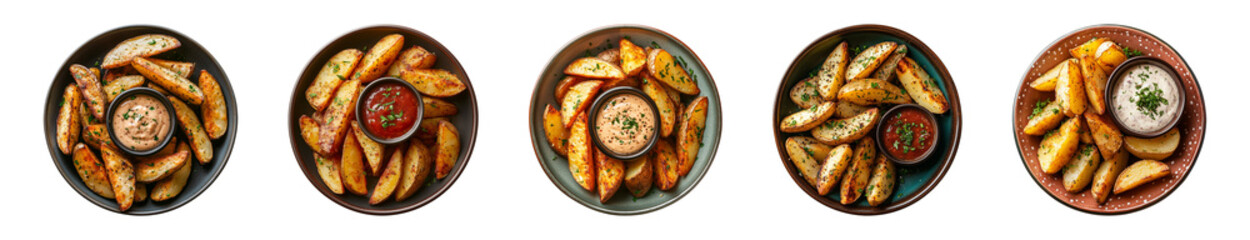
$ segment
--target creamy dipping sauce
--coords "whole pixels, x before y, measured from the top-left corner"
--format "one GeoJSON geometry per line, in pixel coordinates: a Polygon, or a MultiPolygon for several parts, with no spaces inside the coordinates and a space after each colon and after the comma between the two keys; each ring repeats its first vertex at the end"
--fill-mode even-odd
{"type": "Polygon", "coordinates": [[[655,129],[655,118],[658,116],[648,103],[641,97],[633,94],[619,94],[607,100],[600,111],[595,120],[595,131],[602,146],[617,154],[629,154],[638,152],[654,137],[655,129]]]}
{"type": "Polygon", "coordinates": [[[123,147],[139,151],[149,150],[159,145],[171,129],[170,114],[163,103],[151,95],[135,94],[124,100],[114,112],[113,116],[112,127],[118,141],[123,147]]]}
{"type": "Polygon", "coordinates": [[[1179,104],[1182,104],[1175,81],[1168,71],[1156,65],[1150,64],[1141,64],[1132,68],[1120,79],[1121,83],[1117,87],[1111,99],[1116,118],[1129,129],[1140,132],[1151,132],[1161,130],[1167,126],[1178,114],[1179,104]]]}

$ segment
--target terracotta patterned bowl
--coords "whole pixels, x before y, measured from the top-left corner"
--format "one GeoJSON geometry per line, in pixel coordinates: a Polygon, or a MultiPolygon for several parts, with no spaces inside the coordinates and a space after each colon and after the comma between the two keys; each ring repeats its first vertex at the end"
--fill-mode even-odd
{"type": "Polygon", "coordinates": [[[1032,178],[1052,197],[1065,205],[1084,212],[1099,214],[1121,214],[1143,209],[1163,199],[1185,180],[1197,158],[1206,130],[1205,102],[1196,78],[1183,58],[1169,45],[1157,37],[1139,29],[1118,25],[1096,25],[1077,30],[1062,37],[1046,48],[1029,67],[1020,84],[1014,98],[1012,121],[1013,132],[1022,161],[1032,178]],[[1175,69],[1180,77],[1185,95],[1184,108],[1180,121],[1174,126],[1181,131],[1182,138],[1176,151],[1170,158],[1160,160],[1169,165],[1171,170],[1169,175],[1120,194],[1112,194],[1105,204],[1099,204],[1087,189],[1077,193],[1069,193],[1064,189],[1062,174],[1044,174],[1039,167],[1037,149],[1042,137],[1026,135],[1021,131],[1027,123],[1034,103],[1040,100],[1053,98],[1053,93],[1033,90],[1027,84],[1070,56],[1068,50],[1094,37],[1108,38],[1123,47],[1139,51],[1144,55],[1160,59],[1175,69]]]}

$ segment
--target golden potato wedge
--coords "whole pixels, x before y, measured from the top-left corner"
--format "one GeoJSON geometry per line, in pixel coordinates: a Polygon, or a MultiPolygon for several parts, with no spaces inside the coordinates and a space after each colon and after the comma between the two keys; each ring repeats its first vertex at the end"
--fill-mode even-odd
{"type": "Polygon", "coordinates": [[[581,113],[591,105],[594,97],[597,95],[603,82],[596,80],[590,80],[588,81],[583,81],[571,87],[565,97],[561,102],[561,118],[566,128],[571,126],[575,117],[581,113]]]}
{"type": "Polygon", "coordinates": [[[836,100],[838,92],[846,81],[845,76],[849,56],[847,43],[843,41],[836,46],[830,53],[822,64],[817,77],[817,86],[819,95],[825,100],[836,100]]]}
{"type": "Polygon", "coordinates": [[[843,144],[833,148],[828,152],[827,157],[817,173],[815,186],[820,195],[824,195],[829,194],[835,184],[840,182],[842,176],[851,163],[853,152],[849,144],[843,144]]]}
{"type": "Polygon", "coordinates": [[[428,69],[435,65],[437,58],[436,54],[432,53],[420,46],[413,46],[401,52],[395,61],[388,70],[386,76],[398,77],[403,70],[428,69]]]}
{"type": "Polygon", "coordinates": [[[342,194],[344,189],[341,177],[341,161],[340,156],[334,156],[327,158],[319,154],[315,154],[314,158],[316,162],[319,175],[328,189],[335,194],[342,194]]]}
{"type": "Polygon", "coordinates": [[[167,90],[164,89],[164,88],[153,83],[148,83],[146,86],[146,87],[151,88],[156,91],[159,92],[164,95],[171,95],[171,93],[167,90]]]}
{"type": "Polygon", "coordinates": [[[120,211],[125,211],[129,209],[133,203],[135,190],[135,181],[134,170],[130,162],[115,146],[109,145],[100,145],[101,153],[105,169],[107,169],[108,177],[114,193],[114,198],[118,203],[120,211]]]}
{"type": "Polygon", "coordinates": [[[321,154],[329,156],[337,154],[341,148],[343,139],[348,129],[348,122],[354,119],[356,100],[361,87],[360,81],[353,80],[349,80],[341,84],[335,94],[335,96],[324,111],[319,112],[320,116],[314,118],[320,119],[319,126],[320,126],[318,142],[321,154]]]}
{"type": "Polygon", "coordinates": [[[873,78],[889,81],[890,82],[895,75],[896,69],[901,62],[906,56],[908,50],[906,45],[898,45],[884,62],[875,70],[871,76],[873,78]]]}
{"type": "Polygon", "coordinates": [[[815,159],[817,163],[824,164],[824,160],[829,156],[830,152],[833,148],[833,146],[824,144],[813,138],[805,136],[792,136],[786,140],[789,141],[795,141],[801,148],[815,159]]]}
{"type": "Polygon", "coordinates": [[[1040,136],[1060,125],[1066,117],[1061,111],[1061,107],[1058,101],[1041,100],[1041,101],[1034,103],[1034,109],[1033,114],[1030,115],[1029,121],[1025,126],[1023,132],[1029,135],[1040,136]]]}
{"type": "Polygon", "coordinates": [[[72,157],[76,171],[86,186],[93,192],[105,198],[113,199],[115,194],[111,186],[107,170],[102,163],[90,149],[86,144],[79,143],[74,146],[72,157]]]}
{"type": "Polygon", "coordinates": [[[410,83],[420,92],[425,95],[435,97],[448,97],[456,95],[463,91],[468,87],[455,74],[445,70],[439,69],[407,69],[400,71],[399,77],[410,83]]]}
{"type": "Polygon", "coordinates": [[[592,79],[599,79],[612,80],[625,78],[624,72],[612,62],[606,61],[597,57],[586,57],[575,60],[569,64],[564,71],[565,74],[592,79]]]}
{"type": "Polygon", "coordinates": [[[653,169],[651,157],[643,155],[642,159],[637,159],[633,161],[626,163],[626,167],[624,181],[624,185],[633,197],[642,197],[646,195],[651,187],[654,179],[653,176],[653,169]]]}
{"type": "Polygon", "coordinates": [[[178,169],[184,165],[188,164],[190,151],[177,151],[171,154],[160,156],[138,162],[135,166],[135,181],[141,183],[150,183],[162,180],[176,173],[178,169]]]}
{"type": "Polygon", "coordinates": [[[362,149],[354,134],[347,134],[344,141],[344,146],[342,147],[340,159],[340,171],[341,179],[346,190],[354,195],[363,196],[368,193],[366,177],[366,167],[364,166],[362,149]]]}
{"type": "Polygon", "coordinates": [[[319,132],[320,127],[318,123],[313,118],[306,115],[302,115],[299,120],[301,135],[306,144],[316,153],[322,152],[319,148],[320,145],[318,144],[320,135],[319,132]]]}
{"type": "Polygon", "coordinates": [[[1082,123],[1080,115],[1065,121],[1058,129],[1045,135],[1038,148],[1038,161],[1043,172],[1050,174],[1058,173],[1071,159],[1078,146],[1079,138],[1077,132],[1081,127],[1082,123]]]}
{"type": "Polygon", "coordinates": [[[405,145],[401,144],[394,152],[388,161],[385,169],[381,175],[379,176],[375,186],[369,198],[369,204],[376,205],[381,203],[390,197],[395,191],[399,183],[401,177],[404,160],[404,154],[406,151],[405,145]]]}
{"type": "Polygon", "coordinates": [[[573,120],[570,132],[568,150],[568,165],[575,181],[586,190],[591,191],[595,191],[597,174],[595,166],[594,151],[589,134],[589,129],[587,123],[587,118],[585,114],[580,114],[573,120]]]}
{"type": "Polygon", "coordinates": [[[181,45],[180,41],[173,37],[167,35],[157,34],[146,34],[133,37],[123,41],[108,52],[105,56],[101,64],[102,67],[108,69],[120,67],[128,65],[135,58],[152,56],[180,47],[181,45]]]}
{"type": "Polygon", "coordinates": [[[1143,159],[1157,159],[1161,160],[1169,157],[1174,153],[1180,142],[1180,137],[1178,128],[1173,128],[1164,134],[1158,137],[1146,139],[1128,136],[1124,138],[1124,149],[1133,155],[1143,159]]]}
{"type": "Polygon", "coordinates": [[[684,66],[677,62],[673,56],[665,50],[661,49],[653,49],[648,54],[646,64],[650,75],[667,85],[667,86],[687,95],[697,95],[701,92],[694,79],[689,76],[684,66]]]}
{"type": "MultiPolygon", "coordinates": [[[[94,124],[100,124],[104,122],[99,119],[93,117],[90,112],[87,108],[86,104],[81,104],[81,97],[79,97],[80,104],[76,107],[74,107],[77,117],[80,126],[86,126],[94,124]]],[[[65,99],[63,96],[63,100],[69,100],[65,99]]],[[[94,148],[96,146],[90,146],[94,148]]]]}
{"type": "Polygon", "coordinates": [[[1117,177],[1113,193],[1119,194],[1160,178],[1167,176],[1170,172],[1170,167],[1166,164],[1156,160],[1140,160],[1126,167],[1117,177]]]}
{"type": "Polygon", "coordinates": [[[949,104],[942,90],[930,76],[918,65],[911,58],[903,58],[896,69],[898,78],[907,95],[919,105],[923,107],[930,112],[936,114],[944,114],[949,108],[949,104]]]}
{"type": "Polygon", "coordinates": [[[1074,57],[1060,62],[1042,75],[1029,83],[1030,87],[1036,90],[1047,92],[1054,91],[1059,77],[1061,73],[1069,68],[1069,64],[1076,64],[1077,61],[1074,57]]]}
{"type": "Polygon", "coordinates": [[[849,82],[869,77],[889,56],[898,46],[896,42],[887,41],[878,43],[864,50],[851,60],[847,66],[845,79],[849,82]]]}
{"type": "Polygon", "coordinates": [[[654,101],[659,116],[661,129],[660,131],[661,137],[667,137],[671,135],[676,124],[677,118],[681,113],[675,111],[675,106],[668,94],[668,90],[662,84],[648,76],[644,75],[642,82],[642,91],[654,101]]]}
{"type": "Polygon", "coordinates": [[[835,101],[834,112],[834,117],[841,118],[847,118],[852,117],[864,112],[874,107],[869,106],[865,106],[856,104],[846,101],[835,101]]]}
{"type": "MultiPolygon", "coordinates": [[[[181,193],[186,184],[191,173],[192,165],[187,161],[188,163],[177,169],[175,173],[171,176],[155,183],[150,192],[150,198],[155,201],[163,201],[171,199],[181,193]]],[[[184,142],[182,142],[177,145],[177,151],[190,151],[189,146],[184,142]]]]}
{"type": "Polygon", "coordinates": [[[1078,59],[1089,55],[1093,55],[1097,54],[1098,50],[1103,43],[1109,38],[1095,37],[1088,40],[1088,41],[1069,50],[1069,53],[1074,57],[1078,59]]]}
{"type": "Polygon", "coordinates": [[[707,114],[708,100],[706,96],[700,96],[693,101],[683,114],[680,127],[676,137],[677,156],[679,165],[679,176],[686,176],[691,170],[694,164],[697,159],[699,150],[703,144],[703,139],[707,114]]]}
{"type": "Polygon", "coordinates": [[[134,202],[139,203],[140,203],[147,200],[148,196],[148,185],[146,184],[137,184],[135,187],[134,202]]]}
{"type": "Polygon", "coordinates": [[[1086,124],[1091,133],[1092,139],[1099,149],[1104,158],[1109,158],[1121,150],[1124,137],[1117,127],[1108,117],[1096,114],[1092,112],[1086,112],[1084,115],[1086,124]]]}
{"type": "Polygon", "coordinates": [[[674,147],[667,139],[659,138],[650,156],[654,170],[655,179],[654,184],[659,190],[666,191],[676,187],[679,174],[678,161],[674,147]]]}
{"type": "Polygon", "coordinates": [[[446,101],[441,99],[430,97],[422,97],[422,101],[424,106],[424,112],[423,118],[432,118],[437,117],[452,116],[457,114],[458,110],[457,106],[452,103],[446,101]]]}
{"type": "Polygon", "coordinates": [[[103,91],[105,94],[106,99],[115,99],[117,95],[124,91],[128,90],[132,88],[141,86],[146,80],[140,75],[129,75],[118,77],[106,83],[103,87],[103,91]]]}
{"type": "Polygon", "coordinates": [[[365,84],[383,76],[389,69],[402,49],[404,42],[404,37],[398,33],[388,35],[383,37],[362,57],[351,78],[365,84]]]}
{"type": "Polygon", "coordinates": [[[811,130],[812,137],[824,144],[834,146],[855,141],[869,133],[876,124],[881,114],[877,108],[871,108],[853,117],[830,120],[811,130]]]}
{"type": "Polygon", "coordinates": [[[1085,92],[1083,78],[1080,73],[1079,64],[1068,64],[1068,70],[1061,70],[1060,75],[1056,81],[1055,94],[1056,92],[1056,101],[1060,103],[1060,107],[1064,114],[1070,117],[1076,116],[1084,113],[1087,99],[1085,92]]]}
{"type": "Polygon", "coordinates": [[[1066,190],[1071,193],[1076,193],[1082,191],[1091,181],[1096,170],[1099,166],[1100,162],[1099,154],[1096,151],[1096,146],[1089,144],[1081,145],[1073,158],[1063,170],[1063,183],[1066,190]]]}
{"type": "Polygon", "coordinates": [[[585,80],[585,79],[579,77],[573,76],[566,76],[556,85],[555,92],[555,100],[558,101],[562,101],[562,100],[568,91],[572,86],[585,80]]]}
{"type": "Polygon", "coordinates": [[[638,74],[643,69],[648,57],[647,51],[646,53],[643,48],[636,45],[629,40],[624,38],[620,40],[620,66],[627,77],[628,76],[633,76],[638,74]]]}
{"type": "Polygon", "coordinates": [[[1111,72],[1122,63],[1127,60],[1127,56],[1119,46],[1118,44],[1109,40],[1102,43],[1099,47],[1097,52],[1094,56],[1099,67],[1105,72],[1111,72]]]}
{"type": "Polygon", "coordinates": [[[627,86],[637,88],[642,88],[642,80],[638,77],[626,77],[628,78],[613,80],[608,80],[599,88],[604,90],[622,86],[627,86]]]}
{"type": "Polygon", "coordinates": [[[853,157],[851,155],[851,164],[844,176],[842,180],[840,198],[840,203],[844,205],[850,204],[854,202],[863,195],[866,186],[873,172],[871,172],[877,156],[875,142],[871,136],[860,139],[856,144],[853,157]]]}
{"type": "Polygon", "coordinates": [[[354,119],[351,124],[353,134],[356,140],[359,144],[369,167],[368,175],[375,176],[381,174],[382,168],[382,163],[384,159],[384,146],[368,137],[359,126],[357,122],[354,119]]]}
{"type": "Polygon", "coordinates": [[[174,107],[176,117],[186,137],[190,142],[194,154],[199,163],[206,164],[210,162],[213,158],[213,148],[212,143],[195,113],[185,104],[177,98],[172,96],[167,96],[174,107]]]}
{"type": "Polygon", "coordinates": [[[1077,131],[1080,135],[1080,143],[1085,144],[1093,144],[1094,142],[1091,134],[1088,128],[1088,124],[1086,124],[1085,127],[1077,131]]]}
{"type": "Polygon", "coordinates": [[[811,149],[806,149],[799,141],[800,136],[788,138],[785,145],[789,157],[795,166],[798,173],[813,187],[819,187],[818,182],[819,173],[821,169],[821,162],[811,154],[811,149]]]}
{"type": "Polygon", "coordinates": [[[190,74],[194,71],[195,67],[195,63],[157,59],[151,58],[147,58],[147,60],[152,62],[159,66],[169,69],[173,71],[178,75],[184,78],[189,78],[190,74]]]}
{"type": "Polygon", "coordinates": [[[201,105],[204,98],[203,93],[198,86],[171,70],[160,66],[144,58],[140,57],[133,60],[131,66],[148,80],[164,88],[174,95],[193,105],[201,105]]]}
{"type": "Polygon", "coordinates": [[[838,92],[838,101],[847,101],[861,105],[873,105],[885,103],[888,104],[897,104],[912,103],[912,98],[899,87],[880,79],[865,78],[852,81],[848,81],[838,92]]]}
{"type": "Polygon", "coordinates": [[[72,85],[65,87],[57,120],[57,144],[59,149],[62,154],[70,154],[83,129],[80,125],[83,122],[79,119],[80,115],[74,110],[82,105],[79,89],[72,85]]]}
{"type": "Polygon", "coordinates": [[[551,104],[547,104],[545,110],[543,117],[543,123],[545,135],[549,144],[553,151],[560,155],[567,155],[568,133],[564,123],[561,121],[560,112],[554,108],[551,104]]]}
{"type": "Polygon", "coordinates": [[[435,170],[437,179],[443,179],[451,172],[459,158],[460,150],[460,140],[457,129],[451,122],[445,121],[440,121],[439,126],[439,130],[437,136],[437,142],[435,160],[435,170]]]}
{"type": "Polygon", "coordinates": [[[1087,98],[1089,107],[1097,114],[1105,113],[1106,103],[1104,94],[1107,82],[1107,73],[1102,70],[1097,64],[1093,56],[1086,56],[1079,61],[1079,63],[1083,78],[1085,94],[1087,98]]]}
{"type": "Polygon", "coordinates": [[[612,49],[608,49],[603,51],[599,53],[596,57],[607,62],[620,67],[621,53],[618,49],[614,48],[612,49]]]}
{"type": "Polygon", "coordinates": [[[415,139],[411,141],[406,153],[399,186],[396,191],[396,201],[402,201],[414,195],[427,181],[434,167],[434,160],[429,150],[424,144],[415,139]]]}
{"type": "Polygon", "coordinates": [[[605,203],[612,198],[622,184],[625,174],[625,168],[624,163],[620,160],[609,157],[596,149],[596,157],[597,175],[598,193],[600,202],[605,203]]]}
{"type": "Polygon", "coordinates": [[[436,118],[425,118],[419,123],[418,128],[416,134],[418,138],[426,142],[427,144],[432,143],[436,140],[438,130],[438,126],[440,121],[450,121],[445,117],[438,117],[436,118]]]}
{"type": "Polygon", "coordinates": [[[210,139],[217,139],[224,135],[228,127],[228,123],[227,106],[223,95],[220,86],[215,78],[205,70],[201,70],[199,74],[199,84],[204,93],[205,98],[204,103],[201,107],[201,115],[204,119],[203,126],[210,139]]]}
{"type": "Polygon", "coordinates": [[[323,110],[340,84],[348,79],[346,78],[351,75],[363,54],[362,52],[356,49],[345,49],[332,56],[320,70],[314,79],[312,84],[306,89],[305,96],[311,106],[317,111],[323,110]]]}
{"type": "Polygon", "coordinates": [[[1112,191],[1116,180],[1121,171],[1128,165],[1129,155],[1126,151],[1120,151],[1113,157],[1102,162],[1095,173],[1091,189],[1091,193],[1096,199],[1099,204],[1105,203],[1112,191]]]}
{"type": "Polygon", "coordinates": [[[804,109],[789,115],[783,119],[780,125],[780,131],[788,133],[794,133],[808,131],[826,122],[829,118],[833,116],[834,110],[834,101],[825,101],[825,102],[810,108],[804,109]]]}
{"type": "Polygon", "coordinates": [[[106,99],[98,76],[85,66],[77,64],[73,64],[69,69],[71,72],[80,91],[81,96],[90,109],[93,116],[99,119],[104,119],[104,112],[112,99],[106,99]]]}
{"type": "Polygon", "coordinates": [[[820,96],[817,86],[818,78],[814,77],[810,77],[795,84],[789,93],[790,98],[799,108],[809,108],[819,104],[825,100],[824,98],[820,96]]]}
{"type": "Polygon", "coordinates": [[[894,188],[895,178],[895,167],[893,163],[886,158],[884,154],[878,154],[873,172],[868,184],[866,191],[866,196],[870,206],[877,206],[889,199],[894,188]]]}

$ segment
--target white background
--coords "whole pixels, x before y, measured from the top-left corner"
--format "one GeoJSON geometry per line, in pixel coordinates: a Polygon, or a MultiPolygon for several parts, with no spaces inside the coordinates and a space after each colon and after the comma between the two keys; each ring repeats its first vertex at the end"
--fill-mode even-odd
{"type": "Polygon", "coordinates": [[[679,3],[631,1],[578,1],[539,3],[524,1],[273,2],[251,1],[149,2],[93,1],[73,4],[48,1],[11,1],[0,10],[0,74],[0,98],[5,104],[0,174],[0,228],[6,239],[87,237],[126,238],[294,237],[335,238],[609,238],[736,238],[977,237],[1046,238],[1055,237],[1244,237],[1246,204],[1244,138],[1246,72],[1244,2],[1226,6],[1191,1],[1099,3],[1040,1],[1018,2],[768,1],[746,3],[679,3]],[[553,187],[536,162],[525,123],[531,89],[550,57],[572,38],[608,24],[647,24],[674,34],[698,53],[715,79],[722,97],[725,122],[720,150],[708,174],[691,194],[665,209],[639,216],[609,216],[580,206],[553,187]],[[1030,179],[1015,150],[1009,123],[1012,97],[1025,70],[1040,51],[1060,36],[1082,27],[1103,22],[1139,27],[1167,41],[1185,57],[1204,89],[1209,123],[1203,151],[1188,179],[1170,196],[1146,210],[1119,216],[1097,216],[1073,210],[1052,199],[1030,179]],[[104,31],[131,24],[159,24],[192,37],[215,55],[232,81],[240,112],[238,139],[224,174],[201,196],[178,210],[155,216],[139,217],[115,214],[87,202],[66,184],[49,158],[41,131],[42,101],[59,65],[81,44],[104,31]],[[439,199],[415,211],[393,216],[367,216],[338,206],[317,192],[299,169],[290,150],[285,119],[293,85],[309,59],[328,42],[349,31],[376,24],[394,24],[412,27],[435,37],[457,55],[476,87],[481,116],[476,151],[459,181],[439,199]],[[887,24],[910,32],[930,46],[946,64],[960,90],[965,128],[956,160],[943,181],[928,196],[910,207],[888,215],[867,217],[844,214],[813,201],[794,184],[778,159],[770,121],[776,88],[788,65],[804,47],[827,32],[861,23],[887,24]]]}

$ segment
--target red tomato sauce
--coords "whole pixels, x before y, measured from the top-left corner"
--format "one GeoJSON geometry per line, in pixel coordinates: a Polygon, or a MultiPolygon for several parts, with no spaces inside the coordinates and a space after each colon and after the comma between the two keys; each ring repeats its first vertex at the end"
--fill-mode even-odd
{"type": "Polygon", "coordinates": [[[369,91],[364,112],[365,122],[365,127],[375,136],[382,139],[390,139],[402,136],[416,124],[419,107],[416,94],[406,87],[398,83],[385,83],[369,91]]]}
{"type": "Polygon", "coordinates": [[[887,124],[883,130],[882,141],[888,153],[897,158],[903,160],[917,160],[929,150],[935,142],[934,137],[936,132],[935,125],[921,109],[913,108],[903,108],[885,119],[887,124]]]}

